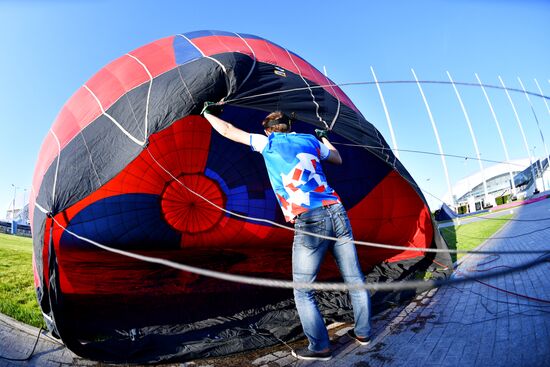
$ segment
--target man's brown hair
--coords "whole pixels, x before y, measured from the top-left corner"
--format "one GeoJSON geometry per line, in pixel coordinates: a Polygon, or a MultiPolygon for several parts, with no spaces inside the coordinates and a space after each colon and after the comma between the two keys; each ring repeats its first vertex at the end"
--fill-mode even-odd
{"type": "Polygon", "coordinates": [[[274,111],[267,116],[262,122],[262,125],[265,130],[269,132],[289,132],[291,128],[291,124],[290,119],[286,116],[280,111],[274,111]]]}

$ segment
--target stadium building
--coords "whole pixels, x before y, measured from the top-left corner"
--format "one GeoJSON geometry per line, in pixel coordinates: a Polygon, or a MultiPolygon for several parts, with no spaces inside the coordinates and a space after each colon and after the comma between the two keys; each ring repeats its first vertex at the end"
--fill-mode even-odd
{"type": "Polygon", "coordinates": [[[455,209],[458,214],[471,213],[518,199],[528,198],[539,192],[550,189],[550,172],[548,172],[548,159],[538,160],[530,166],[528,158],[498,164],[477,172],[457,182],[452,189],[454,200],[450,200],[450,192],[446,196],[447,202],[451,202],[455,205],[455,209]]]}

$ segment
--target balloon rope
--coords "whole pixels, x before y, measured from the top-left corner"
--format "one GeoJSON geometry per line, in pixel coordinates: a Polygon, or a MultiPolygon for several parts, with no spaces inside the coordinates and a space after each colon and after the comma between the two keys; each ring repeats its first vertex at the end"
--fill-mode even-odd
{"type": "MultiPolygon", "coordinates": [[[[323,235],[302,230],[291,227],[263,218],[259,218],[243,215],[226,209],[220,206],[198,193],[194,191],[186,185],[162,165],[153,155],[148,148],[145,148],[155,163],[166,173],[188,191],[219,210],[233,216],[247,220],[269,224],[273,226],[294,232],[305,234],[310,236],[333,241],[338,241],[339,239],[335,237],[323,235]]],[[[524,254],[529,253],[538,254],[542,254],[550,252],[550,250],[540,250],[518,251],[511,250],[497,251],[454,250],[450,249],[424,248],[399,246],[362,241],[354,240],[349,241],[357,245],[396,250],[438,253],[447,253],[464,254],[468,253],[483,254],[524,254]]]]}
{"type": "Polygon", "coordinates": [[[465,276],[459,278],[455,278],[439,280],[399,281],[391,283],[344,283],[332,282],[312,283],[288,281],[239,275],[210,270],[174,262],[166,259],[143,255],[114,248],[104,245],[73,232],[64,226],[54,217],[51,217],[53,221],[66,232],[75,237],[90,244],[109,252],[147,262],[162,265],[176,269],[221,280],[245,284],[268,287],[283,288],[305,289],[329,291],[345,291],[366,289],[376,291],[380,290],[391,291],[406,289],[415,289],[424,287],[431,288],[477,280],[486,279],[512,273],[526,269],[548,261],[550,258],[548,250],[544,253],[547,255],[540,256],[535,259],[514,267],[499,271],[488,273],[473,277],[465,276]]]}
{"type": "MultiPolygon", "coordinates": [[[[348,86],[365,85],[388,84],[416,84],[417,81],[410,80],[396,80],[394,81],[362,81],[356,82],[334,83],[304,87],[295,88],[263,93],[231,99],[224,100],[225,104],[240,102],[247,100],[268,96],[279,94],[291,93],[311,89],[328,88],[348,86]]],[[[533,96],[550,100],[550,97],[534,92],[529,91],[525,92],[521,89],[505,87],[496,85],[484,84],[465,82],[459,82],[455,81],[454,84],[457,85],[478,87],[482,86],[488,88],[511,91],[521,93],[526,93],[533,96]]],[[[417,82],[422,84],[453,84],[449,81],[444,81],[424,80],[417,82]]]]}
{"type": "Polygon", "coordinates": [[[453,158],[459,158],[467,160],[481,161],[485,162],[503,164],[511,165],[524,168],[525,166],[517,163],[495,160],[485,159],[469,156],[464,156],[452,154],[444,154],[433,152],[418,150],[402,149],[398,149],[386,147],[382,147],[366,145],[332,142],[332,144],[337,145],[347,146],[354,147],[361,147],[369,149],[387,150],[403,152],[415,153],[429,155],[450,157],[453,158]]]}
{"type": "MultiPolygon", "coordinates": [[[[408,177],[400,176],[411,185],[424,193],[429,195],[440,202],[445,204],[445,201],[437,196],[433,194],[421,187],[415,182],[406,178],[408,177]]],[[[356,147],[360,147],[368,149],[396,150],[391,148],[380,147],[365,145],[356,144],[336,143],[332,144],[339,145],[343,145],[356,147]]],[[[521,219],[511,218],[506,220],[512,221],[527,222],[537,222],[541,221],[550,220],[550,218],[528,219],[521,219]]],[[[406,151],[425,154],[436,155],[441,155],[440,153],[426,152],[422,151],[404,150],[399,151],[406,151]]],[[[501,220],[500,218],[496,218],[483,216],[475,216],[478,218],[488,220],[501,220]]],[[[376,153],[374,156],[382,160],[376,153]]],[[[469,157],[454,156],[468,159],[469,157]]],[[[500,163],[508,163],[506,162],[497,162],[500,163]]],[[[475,157],[471,159],[476,159],[475,157]]]]}
{"type": "MultiPolygon", "coordinates": [[[[457,85],[477,87],[482,87],[510,91],[526,94],[550,100],[550,97],[538,93],[526,91],[522,89],[512,88],[503,86],[479,83],[426,80],[418,81],[414,80],[396,80],[392,81],[365,81],[341,83],[333,83],[314,86],[310,86],[306,88],[302,87],[263,93],[231,99],[224,100],[222,104],[230,104],[261,97],[279,94],[290,93],[298,91],[309,90],[316,88],[339,87],[345,86],[364,85],[389,84],[430,84],[457,85]]],[[[519,164],[507,162],[463,156],[411,150],[405,150],[401,149],[400,151],[419,153],[468,159],[497,163],[520,166],[519,164]]],[[[412,182],[405,177],[401,176],[414,187],[442,203],[446,203],[442,199],[426,190],[422,189],[416,182],[412,182]]],[[[369,149],[390,149],[392,148],[365,146],[367,145],[355,145],[369,149]]],[[[495,218],[479,217],[483,219],[493,219],[495,218]]]]}

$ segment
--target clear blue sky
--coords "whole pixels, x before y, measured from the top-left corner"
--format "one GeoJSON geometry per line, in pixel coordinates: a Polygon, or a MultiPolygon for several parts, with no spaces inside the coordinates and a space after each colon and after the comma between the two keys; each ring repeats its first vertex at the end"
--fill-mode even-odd
{"type": "MultiPolygon", "coordinates": [[[[2,76],[0,86],[0,155],[2,162],[0,177],[0,219],[14,196],[12,184],[29,189],[41,142],[64,103],[74,92],[103,66],[127,52],[160,38],[189,31],[211,29],[257,34],[297,53],[321,70],[325,65],[330,78],[339,83],[373,80],[369,66],[374,67],[379,80],[413,80],[411,66],[421,80],[447,80],[447,69],[456,81],[475,82],[474,72],[487,84],[497,84],[500,74],[509,87],[520,87],[516,77],[521,77],[528,90],[538,92],[533,79],[537,79],[546,95],[550,94],[550,2],[533,0],[327,1],[77,1],[0,1],[0,68],[2,76]]],[[[428,116],[417,87],[413,85],[382,86],[393,123],[399,148],[438,151],[428,116]]],[[[451,86],[424,85],[424,90],[440,132],[445,153],[475,156],[474,150],[463,114],[451,86]]],[[[504,154],[485,100],[479,88],[461,87],[461,92],[477,135],[483,158],[504,160],[504,154]]],[[[447,191],[440,158],[402,153],[400,157],[420,186],[441,198],[447,191]]],[[[368,119],[390,140],[389,130],[376,88],[372,85],[343,88],[368,119]]],[[[503,91],[489,91],[508,142],[511,158],[525,158],[527,154],[509,104],[503,91]]],[[[525,96],[515,93],[513,97],[535,155],[544,156],[544,151],[539,132],[525,96]]],[[[472,160],[448,159],[451,181],[456,181],[480,168],[472,160]]],[[[545,138],[550,144],[550,117],[541,98],[532,98],[545,138]]]]}

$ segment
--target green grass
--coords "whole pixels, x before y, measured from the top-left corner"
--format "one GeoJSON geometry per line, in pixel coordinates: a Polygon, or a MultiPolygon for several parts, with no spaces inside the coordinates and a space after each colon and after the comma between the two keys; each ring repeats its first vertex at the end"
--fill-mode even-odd
{"type": "MultiPolygon", "coordinates": [[[[45,326],[36,297],[33,279],[32,262],[32,240],[29,238],[0,234],[0,312],[28,324],[38,327],[45,326]]],[[[499,216],[497,220],[486,220],[450,227],[442,228],[441,232],[450,249],[473,250],[503,226],[514,215],[499,216]]],[[[451,254],[453,262],[460,258],[465,254],[451,254]]],[[[429,280],[429,274],[422,276],[429,280]]]]}
{"type": "MultiPolygon", "coordinates": [[[[467,250],[472,250],[476,248],[506,224],[514,215],[510,214],[508,215],[504,215],[494,219],[488,219],[457,226],[442,228],[441,233],[445,239],[450,249],[467,250]]],[[[453,262],[464,256],[466,254],[451,254],[453,262]]]]}
{"type": "Polygon", "coordinates": [[[0,234],[0,312],[27,324],[39,327],[45,326],[36,296],[33,277],[32,262],[32,240],[28,238],[4,234],[0,234]]]}
{"type": "MultiPolygon", "coordinates": [[[[514,207],[499,208],[499,206],[492,207],[490,212],[482,212],[474,214],[467,214],[464,218],[464,219],[468,219],[478,217],[483,217],[493,213],[496,213],[509,210],[514,210],[518,207],[514,206],[514,207]]],[[[448,223],[454,221],[451,219],[447,220],[438,221],[439,225],[440,224],[448,223]]],[[[519,205],[517,206],[521,206],[521,203],[525,200],[517,200],[513,202],[519,205]]]]}

